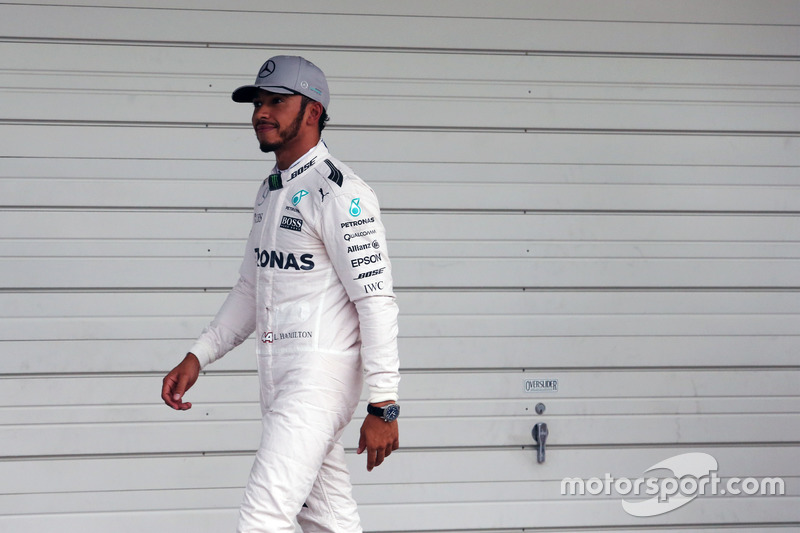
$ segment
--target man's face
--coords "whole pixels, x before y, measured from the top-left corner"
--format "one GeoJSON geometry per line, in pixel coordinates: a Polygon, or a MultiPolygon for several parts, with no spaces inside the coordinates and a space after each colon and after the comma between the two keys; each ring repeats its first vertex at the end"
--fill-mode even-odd
{"type": "Polygon", "coordinates": [[[289,95],[273,93],[261,90],[254,99],[254,108],[252,120],[253,126],[262,151],[266,153],[278,151],[291,146],[298,136],[304,117],[306,105],[303,105],[303,98],[299,95],[289,95]]]}

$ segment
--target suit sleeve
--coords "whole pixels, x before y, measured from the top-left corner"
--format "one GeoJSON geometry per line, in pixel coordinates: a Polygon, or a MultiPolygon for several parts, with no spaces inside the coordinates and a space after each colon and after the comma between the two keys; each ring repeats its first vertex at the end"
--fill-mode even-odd
{"type": "Polygon", "coordinates": [[[339,278],[344,286],[350,300],[355,304],[359,320],[362,362],[369,391],[369,402],[374,403],[398,399],[399,371],[399,361],[397,345],[398,325],[398,309],[395,301],[391,269],[385,232],[377,199],[373,191],[361,181],[360,186],[349,188],[335,197],[333,201],[324,206],[321,216],[320,225],[326,249],[339,278]]]}
{"type": "Polygon", "coordinates": [[[190,350],[197,356],[202,368],[215,361],[240,344],[251,335],[255,328],[255,292],[252,284],[243,277],[240,277],[238,282],[232,289],[214,319],[204,330],[190,350]]]}
{"type": "Polygon", "coordinates": [[[255,262],[249,252],[253,249],[254,243],[257,236],[255,224],[251,229],[247,242],[244,257],[239,270],[240,277],[236,285],[232,288],[213,321],[206,327],[190,350],[197,356],[202,368],[220,358],[247,339],[255,329],[256,321],[255,262]]]}

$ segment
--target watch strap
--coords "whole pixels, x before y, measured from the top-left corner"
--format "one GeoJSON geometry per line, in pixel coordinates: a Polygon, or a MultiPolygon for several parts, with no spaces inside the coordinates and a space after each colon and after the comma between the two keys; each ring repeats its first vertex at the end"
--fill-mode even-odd
{"type": "Polygon", "coordinates": [[[367,412],[372,415],[380,418],[386,421],[390,421],[396,419],[399,412],[399,406],[395,403],[391,403],[384,407],[378,407],[368,403],[367,406],[367,412]],[[387,407],[393,406],[392,412],[391,412],[389,417],[387,417],[387,407]]]}
{"type": "Polygon", "coordinates": [[[382,418],[383,418],[385,413],[385,409],[381,407],[378,407],[368,403],[367,406],[367,410],[368,414],[382,418]]]}

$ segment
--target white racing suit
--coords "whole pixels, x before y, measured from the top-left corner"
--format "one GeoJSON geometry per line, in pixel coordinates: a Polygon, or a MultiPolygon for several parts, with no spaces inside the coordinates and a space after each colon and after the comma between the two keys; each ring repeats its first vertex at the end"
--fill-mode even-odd
{"type": "Polygon", "coordinates": [[[204,367],[256,332],[263,434],[245,491],[238,532],[293,532],[295,517],[305,532],[361,532],[340,436],[351,419],[361,393],[363,375],[368,385],[370,402],[396,400],[399,379],[397,348],[397,314],[384,229],[375,193],[346,166],[332,157],[322,141],[285,171],[274,170],[259,189],[240,278],[216,316],[191,349],[204,367]]]}

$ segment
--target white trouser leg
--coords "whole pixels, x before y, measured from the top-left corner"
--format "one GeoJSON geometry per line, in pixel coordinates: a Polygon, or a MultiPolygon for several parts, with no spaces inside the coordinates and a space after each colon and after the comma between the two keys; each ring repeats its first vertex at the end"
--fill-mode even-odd
{"type": "Polygon", "coordinates": [[[326,458],[320,470],[311,492],[297,519],[302,528],[304,533],[361,533],[360,521],[355,500],[353,499],[349,473],[346,467],[344,449],[341,442],[337,442],[331,452],[326,458]]]}
{"type": "Polygon", "coordinates": [[[264,409],[261,441],[249,478],[240,512],[238,533],[294,533],[294,518],[305,519],[311,531],[360,532],[356,507],[351,495],[349,477],[344,461],[344,451],[338,440],[351,418],[361,390],[362,378],[358,359],[345,356],[322,354],[301,354],[281,359],[272,358],[270,372],[261,374],[262,386],[274,391],[264,409]],[[303,517],[298,517],[307,501],[309,506],[303,517]],[[268,374],[270,383],[262,382],[268,374]]]}

